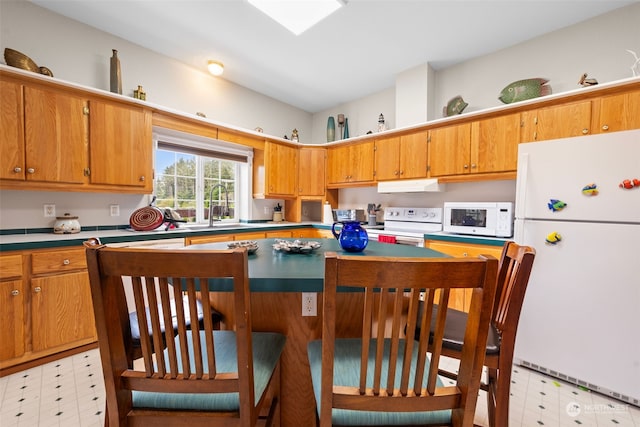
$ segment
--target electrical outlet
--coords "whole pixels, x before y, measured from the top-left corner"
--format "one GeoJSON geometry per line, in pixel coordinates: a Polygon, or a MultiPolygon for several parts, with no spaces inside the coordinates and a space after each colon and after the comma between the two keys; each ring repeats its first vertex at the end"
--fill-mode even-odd
{"type": "Polygon", "coordinates": [[[264,213],[265,215],[269,215],[271,213],[272,209],[270,207],[266,206],[264,206],[264,213]]]}
{"type": "Polygon", "coordinates": [[[309,216],[309,211],[307,207],[303,207],[302,210],[302,216],[307,217],[309,216]]]}
{"type": "Polygon", "coordinates": [[[44,217],[56,217],[56,213],[55,204],[44,204],[44,217]]]}
{"type": "Polygon", "coordinates": [[[111,217],[115,217],[120,216],[120,206],[116,204],[114,205],[110,205],[109,207],[110,211],[110,215],[111,217]]]}
{"type": "Polygon", "coordinates": [[[317,316],[317,293],[308,293],[302,292],[302,316],[317,316]]]}

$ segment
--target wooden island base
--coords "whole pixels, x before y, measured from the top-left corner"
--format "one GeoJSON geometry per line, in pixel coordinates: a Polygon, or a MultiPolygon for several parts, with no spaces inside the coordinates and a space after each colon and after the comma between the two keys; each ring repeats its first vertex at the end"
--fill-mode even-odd
{"type": "MultiPolygon", "coordinates": [[[[281,427],[310,427],[316,425],[316,417],[315,404],[307,355],[307,343],[312,340],[319,339],[322,333],[322,293],[318,293],[318,316],[310,317],[302,316],[302,296],[300,292],[253,292],[251,301],[253,330],[258,331],[274,331],[287,335],[287,342],[282,356],[281,375],[281,427]]],[[[341,336],[360,336],[362,313],[362,293],[340,293],[338,301],[338,311],[341,315],[339,321],[341,336]]],[[[234,321],[228,310],[232,303],[230,293],[217,293],[209,295],[212,306],[225,316],[221,326],[224,330],[233,328],[234,321]]]]}

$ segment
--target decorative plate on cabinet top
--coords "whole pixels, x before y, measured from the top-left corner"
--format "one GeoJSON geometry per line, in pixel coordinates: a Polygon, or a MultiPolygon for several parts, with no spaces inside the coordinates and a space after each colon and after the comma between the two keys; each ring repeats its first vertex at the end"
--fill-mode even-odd
{"type": "Polygon", "coordinates": [[[259,247],[256,241],[233,241],[235,242],[231,242],[227,245],[229,249],[232,249],[240,247],[246,247],[247,249],[248,254],[253,254],[257,251],[259,247]]]}
{"type": "Polygon", "coordinates": [[[286,240],[277,239],[273,245],[273,249],[280,252],[287,253],[302,254],[306,254],[310,253],[320,247],[321,247],[321,243],[316,241],[286,240]]]}

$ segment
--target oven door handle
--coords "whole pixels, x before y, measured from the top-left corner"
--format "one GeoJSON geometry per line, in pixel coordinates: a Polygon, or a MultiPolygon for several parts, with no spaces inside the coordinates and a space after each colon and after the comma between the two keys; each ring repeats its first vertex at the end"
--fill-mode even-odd
{"type": "Polygon", "coordinates": [[[403,236],[396,236],[396,244],[415,246],[424,246],[424,239],[422,238],[418,238],[403,236]]]}

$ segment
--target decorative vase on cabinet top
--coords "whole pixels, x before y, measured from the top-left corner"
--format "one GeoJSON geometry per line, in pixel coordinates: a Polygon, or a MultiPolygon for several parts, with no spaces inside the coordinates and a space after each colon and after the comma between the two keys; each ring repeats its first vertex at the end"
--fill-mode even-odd
{"type": "Polygon", "coordinates": [[[331,142],[335,141],[335,121],[333,116],[328,117],[327,128],[327,142],[331,142]]]}
{"type": "Polygon", "coordinates": [[[345,118],[344,124],[343,139],[348,139],[349,137],[349,131],[348,122],[348,118],[345,118]]]}
{"type": "Polygon", "coordinates": [[[343,222],[335,222],[332,227],[332,233],[338,241],[343,250],[350,252],[362,252],[366,247],[368,243],[368,235],[366,229],[362,227],[358,221],[347,221],[343,222]],[[342,224],[342,228],[339,234],[336,231],[336,224],[342,224]]]}

